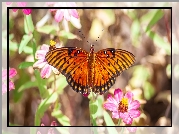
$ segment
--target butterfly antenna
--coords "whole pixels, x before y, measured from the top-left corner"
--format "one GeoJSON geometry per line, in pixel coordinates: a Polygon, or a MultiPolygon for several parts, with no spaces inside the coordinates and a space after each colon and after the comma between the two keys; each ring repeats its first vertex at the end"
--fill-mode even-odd
{"type": "MultiPolygon", "coordinates": [[[[82,36],[84,39],[86,38],[82,32],[82,31],[79,30],[79,34],[80,32],[82,36]]],[[[91,47],[94,46],[94,45],[87,40],[87,42],[91,47]]]]}
{"type": "MultiPolygon", "coordinates": [[[[96,38],[96,43],[98,41],[101,35],[99,35],[97,40],[96,38]]],[[[102,29],[102,33],[104,30],[105,29],[102,29]]]]}

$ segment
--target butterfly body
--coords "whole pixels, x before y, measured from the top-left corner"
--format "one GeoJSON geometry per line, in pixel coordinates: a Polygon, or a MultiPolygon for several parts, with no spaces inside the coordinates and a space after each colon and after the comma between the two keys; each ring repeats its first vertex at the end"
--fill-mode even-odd
{"type": "Polygon", "coordinates": [[[134,64],[135,60],[134,55],[131,53],[127,51],[120,49],[109,48],[101,50],[96,53],[95,54],[93,44],[90,49],[90,52],[86,52],[86,51],[80,48],[72,47],[61,47],[63,48],[50,47],[49,51],[46,55],[46,60],[50,65],[54,67],[66,77],[68,83],[72,88],[74,90],[81,93],[85,94],[89,94],[90,91],[102,94],[109,90],[109,88],[113,86],[116,80],[116,77],[120,75],[123,71],[127,69],[134,64]]]}

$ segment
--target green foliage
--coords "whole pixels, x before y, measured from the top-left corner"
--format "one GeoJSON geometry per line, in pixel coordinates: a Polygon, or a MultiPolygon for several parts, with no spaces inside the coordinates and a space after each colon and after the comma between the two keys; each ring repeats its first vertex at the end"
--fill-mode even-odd
{"type": "Polygon", "coordinates": [[[75,39],[79,38],[75,35],[69,32],[63,30],[59,32],[58,36],[62,37],[63,38],[71,39],[75,39]]]}
{"type": "Polygon", "coordinates": [[[145,81],[143,85],[144,93],[144,97],[148,100],[153,96],[155,92],[154,88],[150,82],[146,81],[145,81]]]}
{"type": "Polygon", "coordinates": [[[63,126],[70,126],[70,121],[68,117],[64,115],[63,114],[59,109],[56,109],[52,112],[52,116],[56,118],[63,126]]]}
{"type": "Polygon", "coordinates": [[[152,27],[162,18],[164,14],[162,10],[160,10],[156,9],[156,10],[149,11],[149,12],[142,16],[140,20],[141,21],[141,25],[142,24],[146,23],[148,25],[144,28],[145,30],[143,31],[148,32],[150,30],[151,30],[152,27]]]}
{"type": "Polygon", "coordinates": [[[46,85],[47,80],[46,79],[42,79],[40,75],[39,71],[36,70],[34,71],[38,85],[38,90],[39,88],[40,95],[42,98],[46,98],[48,95],[48,93],[46,85]]]}
{"type": "Polygon", "coordinates": [[[28,67],[33,66],[34,63],[32,62],[22,62],[21,64],[20,62],[19,69],[23,69],[28,67]]]}
{"type": "Polygon", "coordinates": [[[24,35],[19,46],[19,54],[23,53],[21,52],[24,51],[24,48],[29,42],[33,37],[33,35],[31,34],[29,35],[24,35]]]}
{"type": "Polygon", "coordinates": [[[38,84],[35,80],[34,82],[32,81],[27,81],[27,82],[20,86],[20,89],[19,87],[18,92],[21,92],[29,88],[36,87],[38,86],[38,84]]]}
{"type": "Polygon", "coordinates": [[[53,25],[44,25],[46,26],[39,27],[38,26],[37,31],[41,33],[50,34],[57,35],[57,31],[55,31],[59,28],[53,25]]]}
{"type": "Polygon", "coordinates": [[[169,43],[163,40],[163,38],[162,38],[156,33],[152,31],[147,30],[149,31],[145,33],[151,38],[152,39],[153,39],[155,45],[160,48],[165,50],[165,51],[167,55],[171,55],[171,47],[169,43]]]}
{"type": "Polygon", "coordinates": [[[33,21],[31,15],[25,15],[24,20],[24,30],[26,34],[30,34],[33,33],[34,29],[33,21]]]}
{"type": "Polygon", "coordinates": [[[49,89],[48,91],[48,95],[49,93],[48,97],[41,101],[41,102],[37,109],[35,116],[35,124],[34,122],[35,126],[40,126],[40,123],[41,119],[43,116],[45,112],[48,108],[50,105],[51,104],[56,102],[58,98],[58,94],[55,92],[51,93],[49,89]]]}

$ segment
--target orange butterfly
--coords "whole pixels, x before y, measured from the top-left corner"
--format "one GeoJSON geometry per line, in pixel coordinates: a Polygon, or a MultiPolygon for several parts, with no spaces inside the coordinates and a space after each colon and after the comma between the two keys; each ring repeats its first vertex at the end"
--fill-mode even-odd
{"type": "Polygon", "coordinates": [[[86,52],[86,51],[80,48],[72,47],[67,47],[55,48],[57,47],[51,45],[49,51],[46,55],[45,58],[49,65],[53,66],[54,67],[66,77],[68,83],[72,88],[74,91],[79,92],[83,94],[89,94],[92,89],[92,93],[93,92],[102,94],[109,90],[110,87],[113,86],[116,80],[116,77],[120,75],[123,71],[127,69],[133,65],[135,61],[135,56],[131,53],[127,51],[120,49],[109,48],[101,50],[94,54],[94,50],[93,45],[91,45],[90,52],[86,52]]]}

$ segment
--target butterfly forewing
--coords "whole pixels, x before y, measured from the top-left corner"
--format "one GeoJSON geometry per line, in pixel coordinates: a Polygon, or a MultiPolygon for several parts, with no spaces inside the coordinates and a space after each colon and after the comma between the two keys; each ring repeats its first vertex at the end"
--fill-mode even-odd
{"type": "Polygon", "coordinates": [[[96,53],[96,59],[103,65],[114,74],[114,76],[119,76],[122,72],[123,71],[127,69],[133,65],[135,61],[135,58],[133,54],[127,51],[120,49],[109,48],[101,50],[96,53]]]}
{"type": "Polygon", "coordinates": [[[46,60],[48,63],[49,64],[54,67],[65,76],[66,76],[67,81],[72,88],[77,92],[79,92],[83,93],[87,92],[88,81],[88,68],[87,63],[88,53],[84,50],[78,49],[80,48],[70,47],[63,47],[61,48],[56,48],[52,50],[49,51],[46,55],[46,60]]]}

